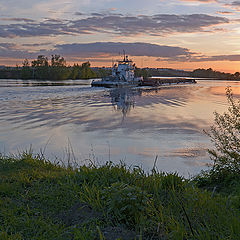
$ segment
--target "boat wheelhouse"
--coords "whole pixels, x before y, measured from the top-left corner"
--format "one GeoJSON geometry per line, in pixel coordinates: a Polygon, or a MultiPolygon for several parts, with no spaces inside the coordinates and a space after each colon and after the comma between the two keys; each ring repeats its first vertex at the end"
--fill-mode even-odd
{"type": "Polygon", "coordinates": [[[140,77],[135,77],[135,65],[132,60],[129,60],[127,55],[126,57],[124,53],[124,57],[123,60],[117,62],[112,68],[112,75],[104,78],[102,80],[98,81],[94,81],[92,82],[92,86],[99,87],[129,87],[142,85],[141,84],[144,78],[140,77]]]}

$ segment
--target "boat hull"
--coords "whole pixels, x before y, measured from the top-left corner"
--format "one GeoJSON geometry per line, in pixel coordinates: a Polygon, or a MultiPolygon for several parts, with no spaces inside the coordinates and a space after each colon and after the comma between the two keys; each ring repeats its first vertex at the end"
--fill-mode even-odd
{"type": "Polygon", "coordinates": [[[195,79],[179,78],[148,78],[142,81],[134,81],[130,82],[124,81],[114,81],[104,80],[92,81],[91,86],[94,87],[99,87],[114,88],[118,88],[125,87],[123,88],[130,87],[145,86],[154,87],[158,87],[166,85],[185,84],[192,84],[196,83],[195,79]]]}
{"type": "Polygon", "coordinates": [[[92,87],[100,87],[113,88],[130,87],[135,87],[140,86],[140,84],[138,81],[137,83],[133,82],[132,83],[126,82],[108,81],[93,81],[91,84],[92,87]]]}

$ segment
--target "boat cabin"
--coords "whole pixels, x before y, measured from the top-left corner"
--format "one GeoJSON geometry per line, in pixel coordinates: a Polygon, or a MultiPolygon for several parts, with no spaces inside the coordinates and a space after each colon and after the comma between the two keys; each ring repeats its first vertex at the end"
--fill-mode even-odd
{"type": "Polygon", "coordinates": [[[112,75],[115,79],[119,79],[119,80],[128,82],[133,81],[134,81],[134,78],[135,64],[133,64],[132,60],[129,60],[127,55],[126,58],[124,55],[124,59],[122,61],[118,61],[118,64],[115,64],[112,69],[112,75]]]}

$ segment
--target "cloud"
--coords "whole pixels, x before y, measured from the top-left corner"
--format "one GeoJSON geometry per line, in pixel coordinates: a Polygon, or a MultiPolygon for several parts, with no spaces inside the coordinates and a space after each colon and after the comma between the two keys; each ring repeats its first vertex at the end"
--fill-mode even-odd
{"type": "Polygon", "coordinates": [[[32,43],[28,44],[30,43],[24,44],[22,44],[22,46],[27,47],[36,47],[43,46],[52,45],[52,43],[51,42],[47,42],[45,43],[34,43],[30,44],[32,43]]]}
{"type": "Polygon", "coordinates": [[[82,61],[88,59],[93,62],[94,61],[103,62],[107,61],[109,62],[113,56],[117,56],[125,50],[128,55],[135,56],[140,56],[155,57],[163,59],[188,59],[192,57],[195,53],[191,52],[186,48],[161,45],[139,42],[133,43],[111,42],[97,42],[93,43],[79,43],[67,44],[55,45],[54,49],[46,51],[47,50],[38,50],[34,51],[22,50],[22,46],[37,46],[46,45],[49,43],[35,44],[26,44],[18,45],[10,43],[0,43],[0,55],[2,58],[6,57],[20,59],[28,58],[33,59],[40,55],[44,55],[49,56],[53,54],[59,54],[65,57],[69,61],[82,61]]]}
{"type": "Polygon", "coordinates": [[[127,54],[134,56],[138,56],[161,57],[166,57],[166,58],[178,56],[184,56],[193,54],[187,48],[176,47],[161,45],[145,43],[138,42],[134,43],[110,42],[97,42],[93,43],[87,43],[85,44],[79,43],[56,45],[56,51],[64,55],[69,56],[84,56],[82,57],[88,56],[95,57],[103,55],[104,57],[109,56],[114,56],[119,55],[124,49],[127,54]]]}
{"type": "Polygon", "coordinates": [[[76,12],[73,14],[77,16],[81,16],[86,15],[84,13],[80,12],[76,12]]]}
{"type": "Polygon", "coordinates": [[[35,22],[36,21],[28,18],[0,18],[1,21],[7,21],[22,22],[27,22],[27,23],[31,22],[35,22]]]}
{"type": "Polygon", "coordinates": [[[227,7],[229,7],[233,9],[238,10],[240,9],[240,1],[234,1],[232,2],[224,5],[227,7]]]}
{"type": "Polygon", "coordinates": [[[36,52],[26,50],[22,50],[23,48],[22,46],[26,45],[24,43],[23,45],[12,43],[0,43],[0,59],[3,58],[13,58],[17,60],[18,59],[23,59],[27,58],[31,59],[35,58],[39,55],[41,54],[45,55],[49,53],[48,52],[43,50],[44,51],[34,51],[36,52]]]}
{"type": "Polygon", "coordinates": [[[149,16],[144,15],[138,16],[120,16],[112,15],[106,16],[90,17],[86,19],[82,19],[78,20],[72,22],[72,27],[80,31],[84,30],[90,32],[106,32],[115,34],[132,35],[140,34],[161,35],[170,34],[179,32],[180,33],[204,31],[206,27],[230,22],[227,19],[222,17],[217,17],[204,14],[180,15],[160,14],[149,16]]]}
{"type": "Polygon", "coordinates": [[[190,61],[195,62],[211,61],[240,61],[240,55],[236,54],[237,55],[219,55],[207,57],[199,57],[191,59],[190,61]]]}
{"type": "Polygon", "coordinates": [[[179,1],[190,2],[200,2],[205,3],[218,2],[218,0],[181,0],[179,1]]]}
{"type": "Polygon", "coordinates": [[[240,55],[237,54],[233,55],[223,55],[207,56],[192,52],[186,48],[169,46],[165,45],[161,45],[139,42],[132,43],[114,42],[96,42],[94,43],[83,43],[61,44],[55,45],[54,49],[50,50],[39,50],[35,51],[19,50],[23,48],[20,46],[43,46],[51,43],[29,44],[25,44],[19,45],[11,43],[0,43],[0,54],[1,58],[5,58],[26,59],[24,58],[35,59],[39,55],[49,56],[53,54],[59,54],[65,57],[69,61],[85,61],[89,60],[92,62],[110,62],[112,57],[117,56],[125,50],[126,53],[131,56],[140,56],[155,57],[157,61],[184,62],[200,62],[223,61],[240,61],[240,55]]]}
{"type": "Polygon", "coordinates": [[[22,50],[15,50],[13,49],[9,50],[3,49],[0,47],[0,59],[3,58],[13,58],[17,60],[17,59],[21,59],[30,58],[30,59],[35,57],[35,55],[30,53],[30,52],[22,50]]]}
{"type": "Polygon", "coordinates": [[[4,38],[49,36],[66,35],[75,35],[99,33],[104,33],[128,36],[138,35],[136,34],[162,36],[167,34],[180,33],[186,33],[212,31],[209,28],[216,25],[229,23],[228,19],[224,17],[213,16],[205,14],[177,15],[173,14],[158,14],[149,16],[145,15],[133,16],[127,16],[112,14],[111,15],[105,14],[95,14],[75,20],[68,20],[50,19],[40,22],[36,22],[20,23],[0,25],[0,37],[4,38]]]}
{"type": "Polygon", "coordinates": [[[236,14],[234,12],[226,11],[217,11],[216,13],[224,15],[231,15],[236,14]]]}
{"type": "Polygon", "coordinates": [[[240,61],[240,56],[239,54],[231,55],[223,55],[207,56],[193,53],[193,54],[184,55],[180,56],[172,57],[161,57],[156,60],[159,61],[165,61],[182,62],[200,62],[225,61],[235,62],[236,61],[240,61]]]}
{"type": "Polygon", "coordinates": [[[234,1],[229,5],[236,6],[240,7],[240,1],[234,1]]]}
{"type": "Polygon", "coordinates": [[[17,48],[17,45],[13,43],[0,43],[0,50],[12,50],[17,48]]]}

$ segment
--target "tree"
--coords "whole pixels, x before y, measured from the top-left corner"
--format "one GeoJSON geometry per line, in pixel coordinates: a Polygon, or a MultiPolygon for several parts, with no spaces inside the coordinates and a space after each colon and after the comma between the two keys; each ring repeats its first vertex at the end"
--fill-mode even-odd
{"type": "Polygon", "coordinates": [[[32,63],[32,67],[47,67],[48,65],[48,58],[43,55],[39,55],[37,58],[37,60],[33,60],[32,63]]]}
{"type": "Polygon", "coordinates": [[[78,64],[74,64],[72,68],[70,69],[72,70],[71,73],[70,78],[74,80],[80,78],[80,72],[81,68],[78,64]]]}
{"type": "Polygon", "coordinates": [[[234,100],[232,90],[229,88],[226,89],[226,94],[229,105],[228,112],[223,113],[222,115],[216,112],[214,113],[215,117],[215,125],[211,126],[210,131],[206,133],[210,136],[210,137],[215,146],[216,150],[208,150],[214,162],[214,166],[213,167],[212,172],[219,173],[223,171],[232,172],[240,174],[240,101],[234,100]]]}
{"type": "Polygon", "coordinates": [[[32,69],[30,68],[30,64],[28,60],[29,59],[24,59],[23,63],[21,64],[23,65],[21,71],[21,79],[31,79],[32,77],[32,69]]]}
{"type": "Polygon", "coordinates": [[[71,70],[69,66],[68,68],[66,65],[66,60],[62,57],[59,55],[52,55],[51,60],[51,66],[49,68],[49,79],[54,80],[62,80],[69,79],[71,74],[71,70]]]}
{"type": "Polygon", "coordinates": [[[49,66],[48,62],[48,58],[43,55],[39,55],[36,60],[33,60],[32,62],[33,78],[36,79],[48,79],[49,73],[48,75],[49,66]]]}
{"type": "Polygon", "coordinates": [[[24,67],[30,67],[30,63],[29,63],[28,59],[24,59],[23,64],[22,62],[23,66],[24,67]]]}
{"type": "Polygon", "coordinates": [[[143,79],[146,79],[152,76],[152,75],[149,70],[137,68],[137,66],[135,70],[135,75],[138,77],[143,77],[143,79]]]}
{"type": "Polygon", "coordinates": [[[96,72],[96,77],[101,78],[106,77],[110,75],[111,75],[111,70],[109,69],[104,68],[106,67],[100,67],[102,68],[98,68],[94,71],[96,72]]]}
{"type": "Polygon", "coordinates": [[[234,74],[227,73],[216,71],[215,71],[211,68],[207,69],[196,69],[191,73],[192,77],[196,77],[211,78],[227,80],[240,80],[239,77],[239,73],[237,72],[234,74]]]}
{"type": "Polygon", "coordinates": [[[237,80],[240,80],[239,77],[240,77],[240,73],[239,72],[235,72],[235,74],[234,75],[237,80]]]}
{"type": "Polygon", "coordinates": [[[64,58],[59,55],[52,55],[51,62],[51,66],[54,67],[65,67],[66,65],[66,60],[64,58]]]}
{"type": "Polygon", "coordinates": [[[79,76],[83,79],[85,79],[96,78],[96,74],[90,67],[90,63],[89,61],[84,63],[83,63],[81,67],[81,76],[79,76]]]}

